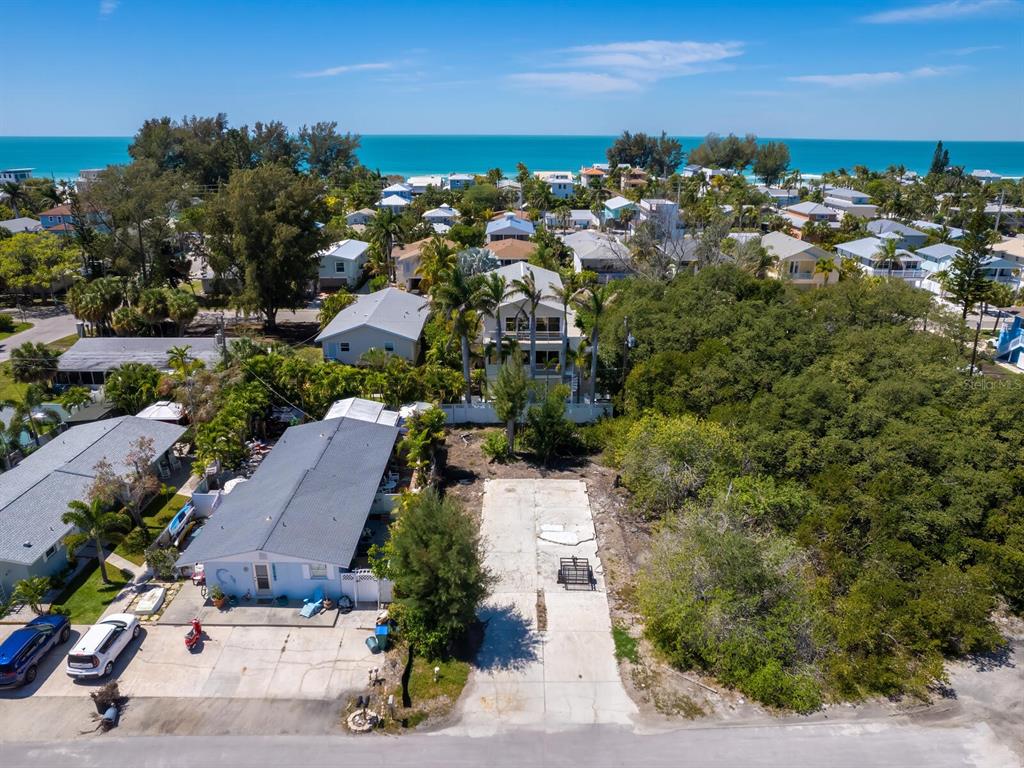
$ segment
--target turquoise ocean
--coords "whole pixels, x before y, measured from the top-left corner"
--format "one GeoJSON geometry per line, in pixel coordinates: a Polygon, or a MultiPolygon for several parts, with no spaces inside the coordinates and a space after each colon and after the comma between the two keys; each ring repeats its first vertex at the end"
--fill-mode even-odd
{"type": "MultiPolygon", "coordinates": [[[[573,170],[605,159],[605,151],[615,137],[601,136],[397,135],[364,135],[358,155],[363,163],[385,174],[409,175],[457,172],[484,172],[496,166],[511,175],[520,161],[534,170],[573,170]]],[[[0,168],[33,167],[36,175],[64,179],[76,179],[80,170],[127,162],[131,137],[0,137],[0,168]]],[[[878,171],[899,164],[922,174],[928,170],[935,141],[839,140],[781,138],[790,148],[793,168],[809,175],[860,164],[878,171]]],[[[952,164],[964,166],[967,170],[988,169],[1006,176],[1024,176],[1024,142],[945,141],[952,164]]],[[[687,151],[701,142],[700,137],[678,137],[687,151]]]]}

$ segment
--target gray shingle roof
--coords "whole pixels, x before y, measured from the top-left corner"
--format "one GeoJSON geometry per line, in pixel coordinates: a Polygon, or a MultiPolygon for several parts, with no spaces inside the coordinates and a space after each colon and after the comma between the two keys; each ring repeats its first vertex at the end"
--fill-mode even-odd
{"type": "Polygon", "coordinates": [[[564,236],[563,241],[574,253],[584,265],[590,262],[612,262],[619,263],[624,266],[632,264],[631,252],[627,246],[612,236],[588,230],[584,230],[564,236]]]}
{"type": "Polygon", "coordinates": [[[216,366],[222,355],[214,337],[85,337],[77,340],[74,345],[58,358],[58,370],[64,372],[105,372],[128,362],[146,363],[162,370],[168,369],[168,351],[175,346],[190,346],[190,356],[203,361],[208,367],[216,366]]]}
{"type": "Polygon", "coordinates": [[[261,551],[316,562],[348,567],[354,555],[398,433],[396,426],[340,417],[289,428],[248,482],[242,483],[226,496],[206,526],[179,559],[179,565],[214,562],[218,559],[261,551]]]}
{"type": "Polygon", "coordinates": [[[0,221],[0,226],[14,234],[26,232],[38,232],[42,228],[41,224],[38,220],[28,217],[18,217],[16,218],[0,221]]]}
{"type": "Polygon", "coordinates": [[[420,337],[429,312],[429,305],[427,299],[391,287],[366,295],[358,295],[355,302],[338,313],[321,333],[316,337],[317,342],[330,338],[358,327],[366,326],[416,341],[420,337]]]}
{"type": "Polygon", "coordinates": [[[93,468],[100,459],[106,458],[120,475],[130,470],[123,460],[133,441],[142,436],[153,438],[155,455],[159,456],[174,444],[185,430],[182,426],[126,416],[71,428],[28,456],[13,469],[0,475],[0,561],[31,564],[72,529],[60,520],[71,500],[82,499],[94,476],[93,468]]]}

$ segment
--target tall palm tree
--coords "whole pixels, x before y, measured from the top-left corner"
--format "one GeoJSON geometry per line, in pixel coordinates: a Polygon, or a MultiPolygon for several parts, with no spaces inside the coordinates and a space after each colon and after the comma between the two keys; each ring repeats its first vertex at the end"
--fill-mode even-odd
{"type": "Polygon", "coordinates": [[[406,233],[401,217],[389,209],[380,209],[369,223],[367,230],[371,242],[375,244],[379,250],[387,275],[389,282],[394,282],[396,277],[392,254],[394,248],[402,246],[405,242],[406,233]]]}
{"type": "Polygon", "coordinates": [[[130,527],[131,522],[127,515],[107,510],[102,499],[97,498],[88,503],[78,500],[72,500],[68,505],[68,510],[60,517],[63,523],[75,526],[78,531],[64,539],[69,550],[73,550],[90,541],[95,545],[102,581],[107,584],[111,583],[106,570],[103,549],[103,540],[115,532],[130,527]]]}
{"type": "Polygon", "coordinates": [[[420,278],[420,290],[428,293],[442,274],[452,269],[457,263],[457,252],[448,241],[438,235],[434,235],[421,249],[420,262],[416,271],[420,278]]]}
{"type": "Polygon", "coordinates": [[[576,306],[584,314],[591,326],[591,346],[590,401],[592,405],[596,399],[596,388],[599,345],[599,322],[606,309],[615,296],[608,284],[591,286],[580,296],[576,300],[576,306]]]}
{"type": "Polygon", "coordinates": [[[466,403],[472,405],[472,384],[470,366],[470,334],[476,327],[476,315],[481,304],[480,293],[480,277],[469,277],[457,266],[444,275],[444,279],[435,286],[433,297],[443,312],[453,322],[453,330],[460,339],[466,403]]]}
{"type": "Polygon", "coordinates": [[[501,306],[510,295],[511,291],[505,276],[494,270],[485,274],[481,279],[479,296],[480,302],[480,310],[484,315],[492,317],[495,321],[497,331],[495,341],[497,353],[497,362],[500,364],[504,362],[504,331],[501,315],[501,306]]]}
{"type": "Polygon", "coordinates": [[[528,316],[529,320],[530,348],[530,379],[536,378],[536,311],[537,307],[544,297],[543,288],[537,288],[534,272],[528,270],[522,278],[513,281],[513,286],[516,292],[522,294],[529,308],[528,316]]]}
{"type": "Polygon", "coordinates": [[[563,378],[567,369],[568,347],[568,309],[584,287],[583,279],[580,274],[570,269],[561,270],[562,285],[551,289],[552,296],[562,304],[561,334],[561,344],[559,352],[559,366],[563,378]]]}
{"type": "Polygon", "coordinates": [[[572,359],[574,374],[576,378],[576,384],[574,400],[577,404],[580,402],[584,376],[583,372],[586,368],[590,359],[590,349],[589,344],[585,338],[580,340],[576,349],[572,351],[572,359]]]}

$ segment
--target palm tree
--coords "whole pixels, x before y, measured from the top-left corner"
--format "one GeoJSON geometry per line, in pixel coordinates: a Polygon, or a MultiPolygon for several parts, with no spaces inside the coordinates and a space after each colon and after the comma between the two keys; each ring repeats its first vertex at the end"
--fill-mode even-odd
{"type": "Polygon", "coordinates": [[[573,270],[567,269],[561,271],[562,285],[551,289],[552,296],[562,304],[561,337],[561,344],[559,352],[559,366],[563,377],[565,375],[568,355],[568,308],[583,289],[584,285],[581,275],[573,270]]]}
{"type": "Polygon", "coordinates": [[[823,284],[827,284],[833,271],[835,271],[835,261],[833,257],[822,256],[815,261],[814,274],[821,274],[823,277],[823,284]]]}
{"type": "Polygon", "coordinates": [[[166,300],[167,317],[176,325],[177,336],[183,336],[186,328],[197,316],[199,308],[197,300],[189,293],[176,289],[168,294],[166,300]]]}
{"type": "Polygon", "coordinates": [[[139,297],[137,304],[137,309],[144,323],[151,328],[156,328],[161,336],[163,335],[162,322],[167,316],[168,311],[166,294],[162,288],[150,288],[143,291],[139,297]]]}
{"type": "Polygon", "coordinates": [[[389,282],[395,282],[395,271],[392,256],[393,249],[404,244],[405,240],[405,229],[401,218],[389,209],[380,209],[366,228],[371,242],[375,244],[379,251],[389,282]]]}
{"type": "Polygon", "coordinates": [[[434,287],[434,298],[445,315],[452,320],[454,333],[460,338],[466,403],[472,405],[472,384],[470,368],[470,348],[469,335],[476,325],[476,314],[481,304],[480,293],[480,279],[468,277],[460,268],[456,267],[444,275],[444,279],[434,287]]]}
{"type": "Polygon", "coordinates": [[[57,373],[58,354],[44,343],[27,342],[11,350],[11,371],[15,381],[26,383],[49,383],[57,373]]]}
{"type": "Polygon", "coordinates": [[[496,336],[497,360],[499,364],[504,362],[504,329],[502,325],[501,306],[509,296],[511,292],[506,278],[498,272],[494,271],[487,273],[482,277],[479,296],[480,302],[480,310],[484,315],[492,317],[495,321],[496,327],[496,336]]]}
{"type": "Polygon", "coordinates": [[[898,243],[895,238],[885,238],[875,255],[883,259],[887,262],[887,277],[892,278],[893,266],[897,259],[898,243]]]}
{"type": "Polygon", "coordinates": [[[102,581],[107,584],[111,583],[107,575],[102,546],[104,538],[117,531],[130,527],[131,521],[126,515],[108,510],[102,499],[97,498],[88,503],[78,500],[72,500],[68,505],[68,510],[60,517],[63,523],[75,526],[77,531],[64,540],[70,552],[85,543],[90,541],[95,545],[102,581]]]}
{"type": "Polygon", "coordinates": [[[457,251],[444,239],[438,235],[434,235],[422,248],[420,256],[420,262],[416,271],[420,278],[419,289],[424,292],[429,292],[431,288],[439,279],[442,274],[452,269],[457,263],[457,251]]]}
{"type": "Polygon", "coordinates": [[[0,189],[5,195],[9,204],[13,211],[15,218],[20,218],[20,213],[19,204],[27,204],[29,200],[26,190],[17,182],[5,182],[0,189]]]}
{"type": "Polygon", "coordinates": [[[608,284],[598,284],[591,287],[576,299],[576,305],[591,324],[591,346],[590,401],[592,405],[596,399],[596,388],[599,345],[599,321],[615,295],[608,284]]]}
{"type": "Polygon", "coordinates": [[[583,383],[583,371],[585,370],[590,358],[590,349],[586,338],[581,338],[576,349],[572,351],[572,361],[577,383],[574,400],[577,404],[580,402],[583,383]]]}
{"type": "Polygon", "coordinates": [[[8,430],[14,442],[18,443],[22,429],[27,428],[29,434],[36,446],[40,446],[40,435],[35,423],[33,410],[43,403],[45,391],[42,387],[36,384],[30,384],[20,399],[7,399],[0,401],[0,407],[13,408],[14,412],[8,425],[8,430]]]}
{"type": "Polygon", "coordinates": [[[529,308],[528,316],[529,320],[530,348],[530,379],[536,378],[536,311],[537,307],[544,297],[543,288],[537,288],[534,273],[528,270],[522,278],[513,281],[513,286],[517,292],[522,294],[529,308]]]}

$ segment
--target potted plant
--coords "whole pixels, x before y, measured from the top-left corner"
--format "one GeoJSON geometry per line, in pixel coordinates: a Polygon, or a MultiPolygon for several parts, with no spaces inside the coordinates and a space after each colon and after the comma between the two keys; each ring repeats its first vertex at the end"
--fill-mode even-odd
{"type": "Polygon", "coordinates": [[[215,585],[210,590],[210,597],[215,607],[219,609],[223,609],[227,602],[227,599],[225,594],[221,587],[215,585]]]}

